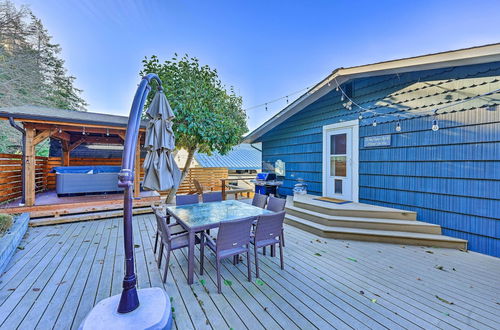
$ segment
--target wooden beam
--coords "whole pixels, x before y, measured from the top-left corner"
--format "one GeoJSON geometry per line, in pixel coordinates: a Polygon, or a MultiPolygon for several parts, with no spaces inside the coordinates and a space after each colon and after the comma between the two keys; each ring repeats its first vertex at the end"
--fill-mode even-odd
{"type": "MultiPolygon", "coordinates": [[[[96,136],[83,136],[84,140],[85,143],[100,144],[122,144],[121,140],[119,137],[115,137],[109,136],[111,137],[106,136],[102,137],[96,136]]],[[[79,141],[80,139],[76,140],[79,141]]]]}
{"type": "Polygon", "coordinates": [[[26,131],[25,160],[24,167],[25,193],[25,202],[26,206],[33,206],[35,203],[35,170],[36,164],[35,149],[35,145],[34,141],[36,132],[36,130],[32,128],[27,128],[26,131]]]}
{"type": "Polygon", "coordinates": [[[51,137],[55,138],[62,141],[70,141],[71,137],[72,136],[68,133],[64,131],[59,132],[59,129],[56,129],[55,133],[54,131],[51,137]]]}
{"type": "Polygon", "coordinates": [[[134,170],[134,197],[139,199],[140,195],[140,177],[141,163],[141,159],[140,155],[141,151],[140,143],[141,137],[139,133],[136,149],[135,159],[134,170]]]}
{"type": "Polygon", "coordinates": [[[80,145],[81,144],[85,142],[86,138],[84,137],[81,138],[75,142],[70,144],[68,148],[69,153],[70,152],[80,145]]]}
{"type": "Polygon", "coordinates": [[[33,142],[35,146],[42,142],[48,138],[50,137],[54,130],[55,129],[47,129],[45,130],[44,130],[35,135],[33,139],[33,142]]]}
{"type": "Polygon", "coordinates": [[[62,154],[61,161],[63,166],[69,166],[70,164],[70,157],[69,142],[64,140],[61,141],[62,149],[62,154]]]}

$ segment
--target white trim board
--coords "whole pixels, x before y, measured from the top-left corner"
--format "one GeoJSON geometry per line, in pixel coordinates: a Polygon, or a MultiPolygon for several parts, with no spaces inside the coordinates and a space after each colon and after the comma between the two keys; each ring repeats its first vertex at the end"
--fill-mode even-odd
{"type": "Polygon", "coordinates": [[[328,150],[326,150],[327,142],[326,144],[327,133],[330,131],[343,128],[352,128],[352,201],[359,202],[359,120],[351,120],[323,126],[322,137],[322,144],[323,142],[322,151],[322,194],[324,197],[327,187],[326,188],[327,178],[327,172],[325,167],[327,163],[328,150]]]}

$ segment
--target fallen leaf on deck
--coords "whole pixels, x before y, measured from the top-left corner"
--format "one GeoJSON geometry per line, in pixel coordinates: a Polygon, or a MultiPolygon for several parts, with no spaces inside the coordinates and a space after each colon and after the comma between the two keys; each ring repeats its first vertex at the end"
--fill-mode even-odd
{"type": "Polygon", "coordinates": [[[232,281],[228,280],[224,280],[224,284],[230,286],[232,285],[232,281]]]}
{"type": "Polygon", "coordinates": [[[429,250],[426,250],[425,252],[430,254],[434,254],[434,252],[429,250]]]}
{"type": "Polygon", "coordinates": [[[85,240],[82,242],[90,242],[90,240],[85,240]]]}
{"type": "Polygon", "coordinates": [[[442,271],[445,271],[444,267],[440,265],[435,265],[435,268],[442,271]]]}
{"type": "Polygon", "coordinates": [[[359,293],[363,295],[364,295],[364,291],[362,290],[360,290],[359,293]]]}
{"type": "Polygon", "coordinates": [[[422,279],[418,277],[417,279],[418,281],[422,281],[422,279]]]}
{"type": "Polygon", "coordinates": [[[321,254],[320,253],[316,253],[313,255],[317,256],[321,256],[321,254]]]}
{"type": "Polygon", "coordinates": [[[134,244],[134,248],[140,248],[140,245],[138,244],[134,244]]]}
{"type": "Polygon", "coordinates": [[[17,289],[13,288],[9,288],[8,291],[14,291],[17,289]]]}
{"type": "Polygon", "coordinates": [[[374,294],[375,296],[380,297],[381,297],[381,296],[375,293],[374,294]]]}
{"type": "Polygon", "coordinates": [[[377,301],[377,299],[371,299],[372,304],[373,303],[376,303],[377,301]]]}
{"type": "Polygon", "coordinates": [[[198,281],[202,284],[200,285],[205,285],[206,282],[205,279],[201,279],[198,281]]]}
{"type": "Polygon", "coordinates": [[[66,281],[62,281],[58,283],[55,285],[59,285],[58,286],[63,284],[67,282],[66,281]]]}
{"type": "Polygon", "coordinates": [[[24,250],[26,248],[22,246],[18,246],[17,249],[22,250],[24,250]]]}
{"type": "Polygon", "coordinates": [[[53,234],[47,234],[46,237],[47,237],[62,236],[59,234],[55,233],[53,234]]]}
{"type": "Polygon", "coordinates": [[[40,291],[40,288],[33,288],[32,291],[36,292],[40,291]]]}
{"type": "Polygon", "coordinates": [[[451,269],[454,271],[456,271],[456,269],[454,268],[451,269]]]}
{"type": "Polygon", "coordinates": [[[436,295],[435,296],[436,298],[445,303],[451,305],[455,304],[454,303],[447,300],[436,295]]]}
{"type": "Polygon", "coordinates": [[[268,312],[268,308],[266,307],[262,308],[264,309],[264,311],[268,312]]]}
{"type": "Polygon", "coordinates": [[[265,284],[264,283],[261,279],[256,279],[255,283],[261,286],[265,284]]]}
{"type": "Polygon", "coordinates": [[[357,262],[357,260],[355,258],[347,257],[348,260],[355,262],[357,262]]]}

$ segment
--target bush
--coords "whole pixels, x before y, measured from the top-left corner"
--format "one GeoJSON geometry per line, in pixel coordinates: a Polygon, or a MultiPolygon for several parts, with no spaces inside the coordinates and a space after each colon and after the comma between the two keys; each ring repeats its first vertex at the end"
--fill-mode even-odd
{"type": "Polygon", "coordinates": [[[5,214],[0,214],[0,235],[1,235],[8,230],[11,226],[13,221],[13,217],[11,215],[5,214]]]}

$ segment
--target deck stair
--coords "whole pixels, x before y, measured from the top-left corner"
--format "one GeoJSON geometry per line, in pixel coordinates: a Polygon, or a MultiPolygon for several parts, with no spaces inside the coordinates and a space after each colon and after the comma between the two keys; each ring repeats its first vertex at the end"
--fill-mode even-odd
{"type": "Polygon", "coordinates": [[[440,226],[416,220],[416,213],[408,211],[359,203],[337,204],[315,200],[313,195],[287,197],[285,222],[291,225],[323,237],[367,241],[451,248],[462,249],[467,249],[467,241],[442,235],[440,226]]]}

